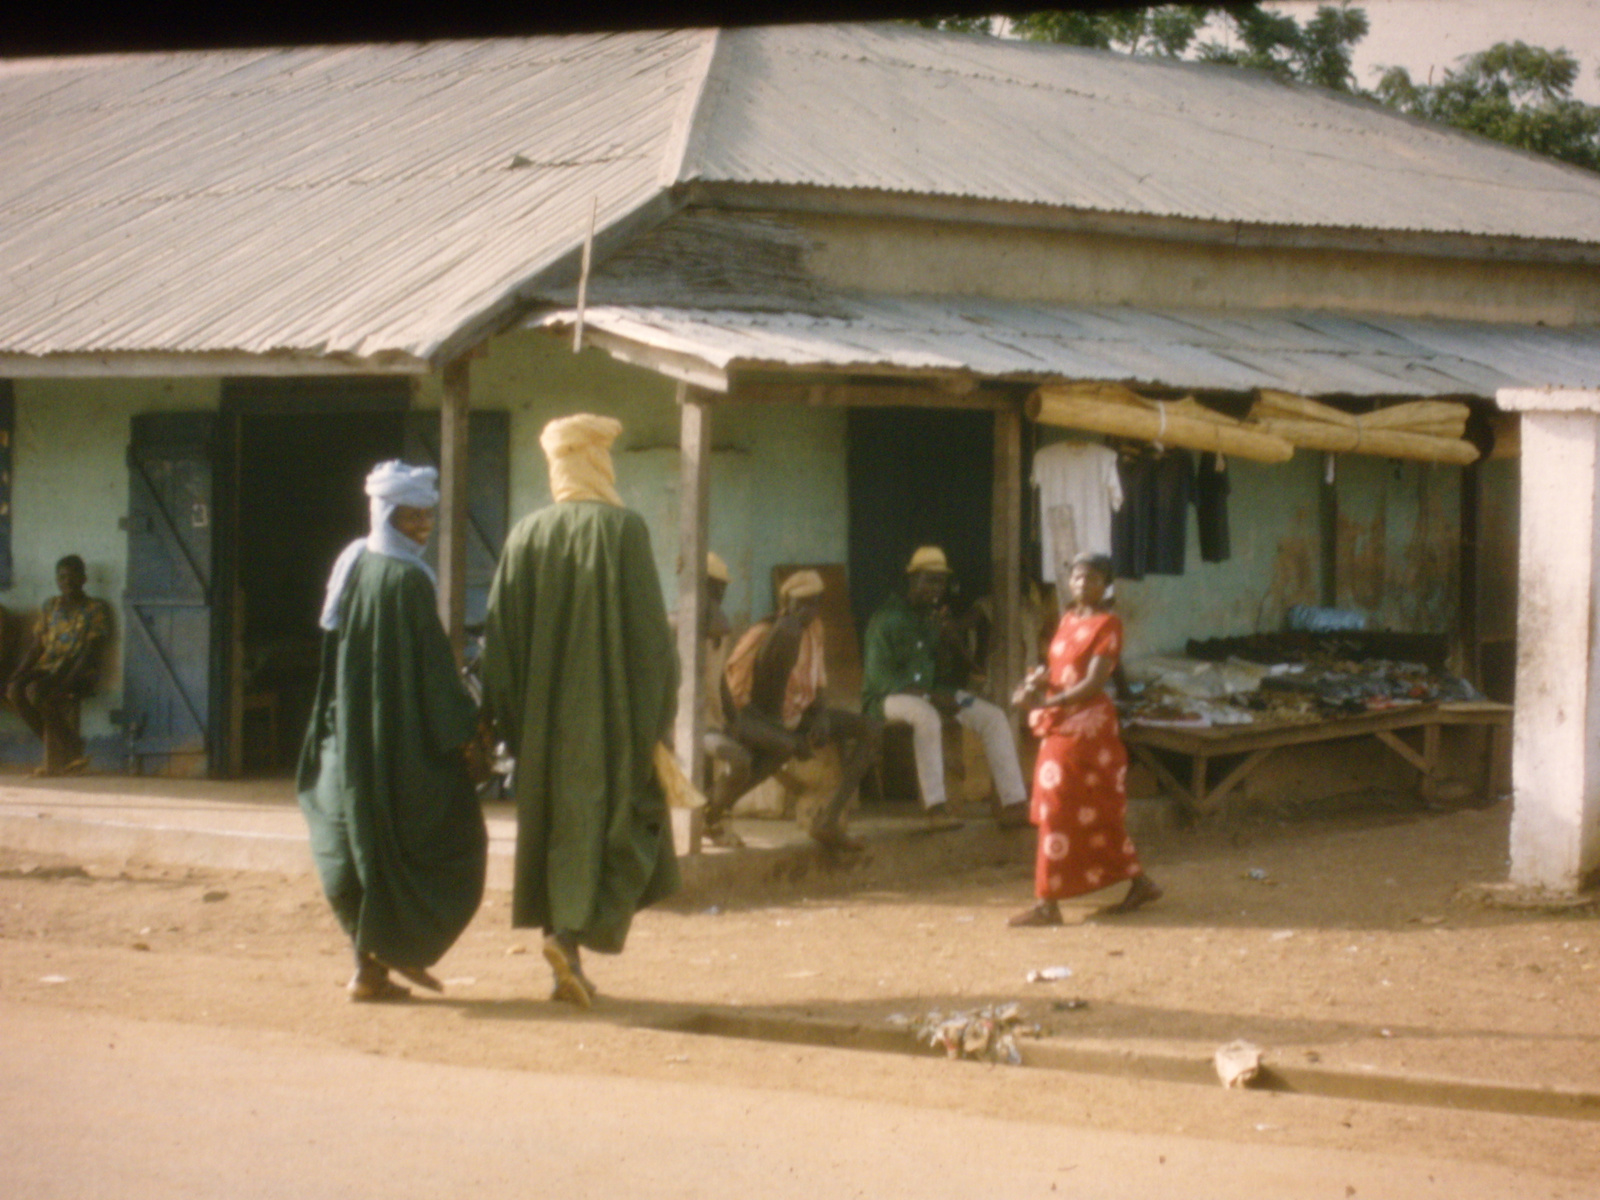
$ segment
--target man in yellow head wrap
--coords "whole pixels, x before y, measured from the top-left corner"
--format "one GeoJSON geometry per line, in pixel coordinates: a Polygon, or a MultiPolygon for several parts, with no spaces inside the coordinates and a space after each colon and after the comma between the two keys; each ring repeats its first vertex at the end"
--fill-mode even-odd
{"type": "Polygon", "coordinates": [[[646,524],[616,493],[609,449],[623,427],[609,417],[581,414],[550,422],[539,439],[549,461],[553,503],[519,520],[507,538],[489,598],[484,657],[485,707],[516,760],[513,791],[519,815],[513,894],[513,926],[544,929],[544,954],[555,975],[554,998],[587,1008],[596,994],[579,961],[580,946],[611,954],[622,951],[634,912],[675,891],[679,878],[666,799],[654,768],[654,756],[674,717],[678,679],[677,661],[646,524]]]}
{"type": "Polygon", "coordinates": [[[943,605],[951,571],[942,547],[920,546],[907,562],[905,592],[892,594],[870,619],[864,636],[863,711],[886,721],[903,721],[912,727],[916,769],[923,804],[931,817],[950,815],[944,776],[943,723],[950,720],[976,732],[981,739],[995,788],[999,823],[1007,826],[1025,823],[1028,792],[1021,772],[1015,739],[1005,713],[995,704],[959,686],[953,666],[966,657],[943,605]]]}
{"type": "Polygon", "coordinates": [[[834,850],[858,846],[843,829],[845,808],[878,757],[879,722],[826,705],[825,641],[820,612],[825,583],[814,569],[792,572],[779,588],[780,613],[747,629],[730,654],[725,676],[735,712],[728,729],[748,757],[718,783],[706,812],[707,831],[712,840],[737,841],[724,827],[726,815],[741,795],[769,777],[793,757],[809,758],[815,750],[829,743],[838,745],[841,762],[840,781],[828,803],[812,819],[809,831],[814,840],[834,850]]]}

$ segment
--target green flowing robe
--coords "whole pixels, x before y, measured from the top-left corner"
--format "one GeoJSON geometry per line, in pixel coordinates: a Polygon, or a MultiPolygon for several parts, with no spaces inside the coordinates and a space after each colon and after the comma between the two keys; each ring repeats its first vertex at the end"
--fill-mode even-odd
{"type": "Polygon", "coordinates": [[[460,750],[477,729],[477,709],[462,681],[439,617],[432,583],[419,567],[368,551],[357,560],[340,603],[340,628],[325,635],[315,709],[302,751],[297,780],[300,805],[310,828],[312,849],[325,894],[356,949],[392,966],[429,967],[453,944],[479,907],[485,883],[487,838],[483,814],[460,750]]]}
{"type": "Polygon", "coordinates": [[[485,704],[516,759],[514,786],[518,817],[512,924],[573,934],[586,947],[611,954],[622,950],[634,912],[675,891],[679,881],[668,809],[653,769],[653,747],[666,733],[675,711],[678,667],[646,524],[636,512],[597,501],[557,502],[522,519],[510,533],[499,563],[488,603],[484,665],[485,704]]]}

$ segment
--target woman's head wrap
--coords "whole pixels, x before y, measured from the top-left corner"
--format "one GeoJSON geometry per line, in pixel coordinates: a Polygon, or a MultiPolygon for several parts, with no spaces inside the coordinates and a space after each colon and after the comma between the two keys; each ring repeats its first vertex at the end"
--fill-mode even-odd
{"type": "Polygon", "coordinates": [[[548,459],[552,496],[555,501],[582,500],[598,500],[621,507],[622,502],[615,489],[615,473],[609,451],[610,447],[622,430],[622,423],[612,418],[591,414],[577,414],[550,421],[541,433],[540,444],[548,459]]]}
{"type": "Polygon", "coordinates": [[[1074,556],[1069,566],[1074,568],[1080,565],[1086,566],[1100,573],[1108,584],[1115,581],[1115,571],[1113,561],[1110,556],[1100,552],[1084,551],[1074,556]]]}

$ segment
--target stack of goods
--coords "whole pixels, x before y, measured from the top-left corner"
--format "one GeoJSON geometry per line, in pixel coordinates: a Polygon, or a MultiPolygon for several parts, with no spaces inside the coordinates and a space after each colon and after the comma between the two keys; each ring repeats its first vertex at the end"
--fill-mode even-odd
{"type": "Polygon", "coordinates": [[[1202,728],[1223,725],[1304,723],[1341,715],[1431,703],[1483,699],[1471,684],[1443,670],[1444,638],[1439,636],[1356,632],[1333,635],[1294,633],[1250,636],[1189,643],[1189,657],[1156,657],[1130,662],[1126,671],[1131,684],[1118,699],[1124,723],[1184,728],[1202,728]]]}
{"type": "Polygon", "coordinates": [[[1356,453],[1433,462],[1468,464],[1479,458],[1478,450],[1464,438],[1469,411],[1465,404],[1442,401],[1417,401],[1398,404],[1357,415],[1286,392],[1261,388],[1249,414],[1254,427],[1305,449],[1356,453]]]}
{"type": "Polygon", "coordinates": [[[1262,462],[1284,462],[1292,457],[1294,447],[1287,439],[1204,406],[1192,397],[1169,401],[1146,399],[1121,384],[1089,382],[1041,385],[1026,403],[1028,417],[1043,424],[1112,434],[1162,445],[1209,451],[1262,462]]]}

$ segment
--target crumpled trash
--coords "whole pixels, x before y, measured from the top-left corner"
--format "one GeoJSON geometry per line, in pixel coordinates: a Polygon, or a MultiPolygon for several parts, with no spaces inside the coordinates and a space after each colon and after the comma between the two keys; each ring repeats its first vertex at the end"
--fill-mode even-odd
{"type": "Polygon", "coordinates": [[[1064,980],[1072,977],[1074,971],[1068,966],[1058,965],[1027,971],[1026,980],[1031,983],[1050,982],[1064,980]]]}
{"type": "Polygon", "coordinates": [[[1253,1044],[1242,1040],[1236,1040],[1219,1048],[1214,1054],[1214,1064],[1221,1082],[1225,1088],[1243,1088],[1249,1086],[1258,1076],[1261,1070],[1262,1050],[1253,1044]]]}
{"type": "Polygon", "coordinates": [[[1022,1057],[1016,1041],[1019,1036],[1042,1037],[1042,1031],[1037,1024],[1024,1023],[1021,1006],[1014,1001],[1004,1004],[986,1006],[975,1011],[946,1014],[936,1010],[923,1014],[912,1023],[912,1030],[918,1040],[944,1049],[948,1058],[1021,1065],[1022,1057]]]}

